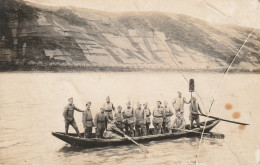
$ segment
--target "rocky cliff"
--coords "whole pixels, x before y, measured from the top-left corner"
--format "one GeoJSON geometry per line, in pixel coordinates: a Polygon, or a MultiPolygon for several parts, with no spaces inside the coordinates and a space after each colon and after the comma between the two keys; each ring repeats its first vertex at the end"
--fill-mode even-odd
{"type": "MultiPolygon", "coordinates": [[[[110,13],[79,8],[57,8],[44,6],[12,0],[1,0],[0,12],[1,28],[0,33],[2,48],[11,50],[11,56],[12,60],[20,61],[48,63],[60,61],[61,63],[72,64],[79,63],[84,65],[104,67],[109,66],[125,66],[133,68],[137,66],[156,67],[166,67],[175,69],[178,67],[182,69],[195,69],[210,70],[221,69],[225,70],[231,62],[252,29],[229,25],[211,24],[188,16],[169,13],[146,12],[142,13],[110,13]]],[[[255,29],[251,36],[237,57],[233,64],[234,68],[245,70],[253,70],[260,67],[260,29],[255,29]]]]}

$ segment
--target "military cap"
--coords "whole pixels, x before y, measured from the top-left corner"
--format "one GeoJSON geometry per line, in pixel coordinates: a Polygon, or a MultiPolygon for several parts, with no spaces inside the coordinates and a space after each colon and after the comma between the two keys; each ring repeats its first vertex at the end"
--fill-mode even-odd
{"type": "Polygon", "coordinates": [[[86,104],[87,107],[88,104],[92,104],[91,103],[89,100],[86,104]]]}

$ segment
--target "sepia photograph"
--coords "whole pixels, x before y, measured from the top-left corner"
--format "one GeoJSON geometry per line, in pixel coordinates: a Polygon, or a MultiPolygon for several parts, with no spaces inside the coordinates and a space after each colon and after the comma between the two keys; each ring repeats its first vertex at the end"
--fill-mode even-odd
{"type": "Polygon", "coordinates": [[[160,165],[260,165],[260,0],[166,0],[162,1],[156,0],[0,0],[0,165],[18,164],[25,165],[45,165],[76,164],[80,165],[111,164],[129,165],[133,164],[160,165]]]}

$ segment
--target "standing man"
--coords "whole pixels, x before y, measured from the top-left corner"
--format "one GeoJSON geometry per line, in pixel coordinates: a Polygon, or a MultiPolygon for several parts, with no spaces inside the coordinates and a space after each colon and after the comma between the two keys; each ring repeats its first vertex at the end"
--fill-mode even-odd
{"type": "Polygon", "coordinates": [[[146,113],[146,121],[145,122],[146,132],[147,130],[146,135],[149,135],[149,127],[151,123],[150,119],[151,113],[149,108],[148,107],[148,103],[144,103],[146,104],[143,104],[145,113],[146,113]]]}
{"type": "Polygon", "coordinates": [[[86,109],[83,113],[82,120],[85,131],[84,132],[84,138],[90,138],[92,133],[93,121],[92,114],[90,109],[91,105],[91,102],[87,102],[86,107],[86,109]]]}
{"type": "Polygon", "coordinates": [[[178,97],[174,99],[172,104],[175,109],[175,113],[177,114],[177,112],[180,112],[183,117],[184,115],[184,103],[189,104],[190,104],[191,101],[189,100],[188,102],[187,99],[184,97],[182,97],[182,94],[179,90],[178,92],[178,97]]]}
{"type": "Polygon", "coordinates": [[[163,109],[164,107],[164,112],[165,116],[164,121],[165,126],[164,131],[166,133],[172,133],[171,126],[171,118],[173,115],[173,113],[170,107],[168,107],[168,103],[165,101],[164,100],[164,105],[163,109]]]}
{"type": "Polygon", "coordinates": [[[124,112],[125,117],[126,121],[126,132],[129,136],[134,137],[135,135],[135,131],[134,129],[136,120],[135,119],[135,113],[132,107],[131,106],[130,100],[127,104],[127,108],[124,112]]]}
{"type": "Polygon", "coordinates": [[[189,115],[190,123],[191,130],[193,127],[193,121],[195,120],[199,128],[200,126],[199,111],[201,115],[202,114],[203,114],[198,103],[196,102],[196,98],[194,97],[193,96],[191,100],[192,100],[190,107],[190,117],[189,115]]]}
{"type": "Polygon", "coordinates": [[[107,115],[105,113],[103,108],[100,108],[100,111],[96,116],[94,120],[94,124],[96,128],[96,138],[104,138],[103,135],[104,132],[106,128],[106,125],[108,121],[107,115]]]}
{"type": "Polygon", "coordinates": [[[107,96],[106,101],[103,105],[103,107],[105,114],[109,116],[109,118],[113,119],[113,113],[114,109],[115,109],[113,104],[110,100],[110,98],[111,97],[107,96]]]}
{"type": "Polygon", "coordinates": [[[84,112],[84,111],[77,108],[73,103],[73,99],[72,97],[68,99],[69,104],[64,108],[63,117],[64,115],[65,123],[65,135],[69,134],[68,133],[69,125],[71,125],[75,130],[79,138],[80,134],[74,118],[74,110],[78,111],[79,112],[84,112]]]}
{"type": "Polygon", "coordinates": [[[154,135],[157,134],[161,134],[162,125],[163,123],[164,113],[162,108],[161,107],[161,102],[159,101],[157,101],[157,107],[154,109],[153,114],[153,121],[154,131],[154,135]]]}
{"type": "Polygon", "coordinates": [[[114,115],[115,120],[115,124],[117,127],[118,128],[122,131],[124,132],[125,126],[125,120],[126,122],[125,117],[125,116],[123,112],[122,111],[122,107],[120,106],[118,106],[117,111],[114,115]]]}
{"type": "Polygon", "coordinates": [[[135,110],[136,124],[135,123],[136,136],[146,136],[146,131],[145,127],[146,119],[146,114],[144,110],[144,109],[141,108],[141,105],[138,101],[137,105],[137,109],[135,110]]]}

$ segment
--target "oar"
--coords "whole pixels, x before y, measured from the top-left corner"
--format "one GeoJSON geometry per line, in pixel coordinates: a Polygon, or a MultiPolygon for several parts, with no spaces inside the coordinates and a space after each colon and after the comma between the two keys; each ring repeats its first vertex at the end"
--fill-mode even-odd
{"type": "MultiPolygon", "coordinates": [[[[203,133],[202,132],[199,132],[192,130],[183,129],[173,128],[173,130],[177,130],[182,131],[196,133],[201,134],[203,133]]],[[[204,133],[203,134],[207,135],[210,135],[210,133],[204,133]]]]}
{"type": "Polygon", "coordinates": [[[250,125],[248,123],[244,123],[233,121],[220,118],[212,116],[208,116],[204,114],[197,114],[205,117],[207,117],[219,120],[232,123],[236,124],[245,125],[250,125]]]}
{"type": "Polygon", "coordinates": [[[139,147],[143,152],[148,153],[148,151],[144,145],[143,147],[143,145],[138,143],[135,141],[130,137],[117,128],[112,127],[112,129],[124,135],[124,137],[125,137],[129,140],[131,141],[138,146],[139,146],[139,147]]]}

